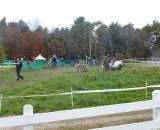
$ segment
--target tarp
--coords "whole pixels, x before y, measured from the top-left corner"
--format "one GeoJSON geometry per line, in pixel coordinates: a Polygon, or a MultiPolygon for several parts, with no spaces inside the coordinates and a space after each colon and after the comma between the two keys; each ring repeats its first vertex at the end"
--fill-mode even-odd
{"type": "Polygon", "coordinates": [[[46,58],[45,58],[41,55],[40,54],[34,59],[37,60],[46,60],[46,58]]]}

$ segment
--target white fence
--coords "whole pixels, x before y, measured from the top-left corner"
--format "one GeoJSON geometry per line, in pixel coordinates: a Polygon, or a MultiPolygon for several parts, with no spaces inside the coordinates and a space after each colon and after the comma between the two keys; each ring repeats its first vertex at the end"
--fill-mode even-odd
{"type": "MultiPolygon", "coordinates": [[[[152,94],[153,99],[151,100],[128,103],[113,105],[95,107],[78,109],[61,111],[54,112],[44,113],[33,114],[33,109],[32,105],[25,105],[23,109],[23,111],[24,111],[22,116],[17,116],[0,118],[0,128],[3,128],[17,126],[24,126],[24,130],[33,130],[33,124],[43,123],[50,122],[67,120],[74,119],[82,118],[99,116],[104,115],[114,114],[128,112],[144,110],[149,109],[153,109],[153,121],[149,121],[145,122],[131,124],[116,126],[101,128],[97,128],[97,130],[149,130],[154,129],[158,130],[160,127],[160,90],[155,90],[152,94]]],[[[96,129],[91,129],[94,130],[96,129]]]]}
{"type": "Polygon", "coordinates": [[[143,62],[156,63],[160,63],[160,58],[157,58],[151,57],[149,58],[137,58],[129,59],[125,59],[125,61],[129,61],[133,63],[139,62],[143,62]]]}

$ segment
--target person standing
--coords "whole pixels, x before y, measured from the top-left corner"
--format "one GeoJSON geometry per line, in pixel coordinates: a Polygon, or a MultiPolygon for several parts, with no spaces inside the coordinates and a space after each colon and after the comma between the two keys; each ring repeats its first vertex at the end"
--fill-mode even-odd
{"type": "Polygon", "coordinates": [[[54,54],[51,60],[52,66],[52,67],[56,68],[57,64],[57,56],[54,54]]]}
{"type": "Polygon", "coordinates": [[[75,58],[73,54],[72,54],[69,59],[70,61],[70,66],[75,66],[75,58]]]}
{"type": "Polygon", "coordinates": [[[109,64],[111,59],[108,53],[105,53],[104,60],[104,62],[103,62],[105,70],[108,71],[109,69],[109,64]]]}
{"type": "Polygon", "coordinates": [[[17,76],[17,80],[18,82],[21,78],[23,80],[24,79],[23,76],[20,75],[23,63],[23,60],[19,59],[21,58],[16,58],[15,65],[16,63],[16,70],[17,76]]]}

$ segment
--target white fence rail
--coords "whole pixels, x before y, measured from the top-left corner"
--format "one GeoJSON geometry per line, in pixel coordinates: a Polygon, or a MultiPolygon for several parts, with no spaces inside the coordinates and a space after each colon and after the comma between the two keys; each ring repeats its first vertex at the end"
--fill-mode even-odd
{"type": "Polygon", "coordinates": [[[31,130],[33,129],[32,125],[34,124],[50,122],[67,120],[74,119],[82,118],[99,116],[104,115],[115,114],[119,113],[136,111],[149,109],[153,109],[153,117],[154,121],[145,122],[132,124],[128,125],[115,126],[103,128],[99,128],[99,130],[105,130],[103,129],[110,130],[148,130],[158,128],[160,128],[160,90],[157,90],[153,92],[153,100],[143,101],[128,103],[112,105],[95,107],[78,109],[61,111],[54,112],[44,113],[33,114],[33,109],[32,105],[28,105],[24,106],[24,114],[21,116],[17,116],[0,118],[0,128],[10,127],[17,126],[24,126],[24,129],[27,130],[31,130]]]}
{"type": "Polygon", "coordinates": [[[129,112],[143,110],[155,108],[160,108],[160,100],[154,101],[150,100],[148,101],[144,101],[128,103],[123,104],[111,105],[96,107],[86,108],[70,110],[53,112],[35,114],[27,116],[18,116],[2,118],[0,120],[0,128],[3,127],[8,127],[15,126],[32,124],[49,122],[66,120],[73,119],[91,117],[105,115],[121,113],[125,112],[129,112]]]}
{"type": "Polygon", "coordinates": [[[154,121],[150,121],[138,123],[129,124],[125,125],[114,126],[110,127],[99,128],[93,129],[89,129],[92,130],[154,130],[152,129],[160,130],[156,128],[160,128],[160,120],[156,120],[154,121]]]}
{"type": "Polygon", "coordinates": [[[160,63],[160,58],[157,58],[151,57],[149,58],[138,58],[128,59],[124,59],[125,61],[129,61],[133,63],[139,62],[143,62],[154,63],[160,63]]]}

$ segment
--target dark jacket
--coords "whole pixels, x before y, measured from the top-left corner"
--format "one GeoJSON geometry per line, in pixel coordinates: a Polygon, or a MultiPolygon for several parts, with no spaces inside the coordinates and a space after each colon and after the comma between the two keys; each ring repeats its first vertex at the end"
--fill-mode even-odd
{"type": "Polygon", "coordinates": [[[16,65],[16,69],[17,71],[21,71],[23,65],[23,61],[22,60],[18,61],[17,60],[15,61],[16,65]]]}

